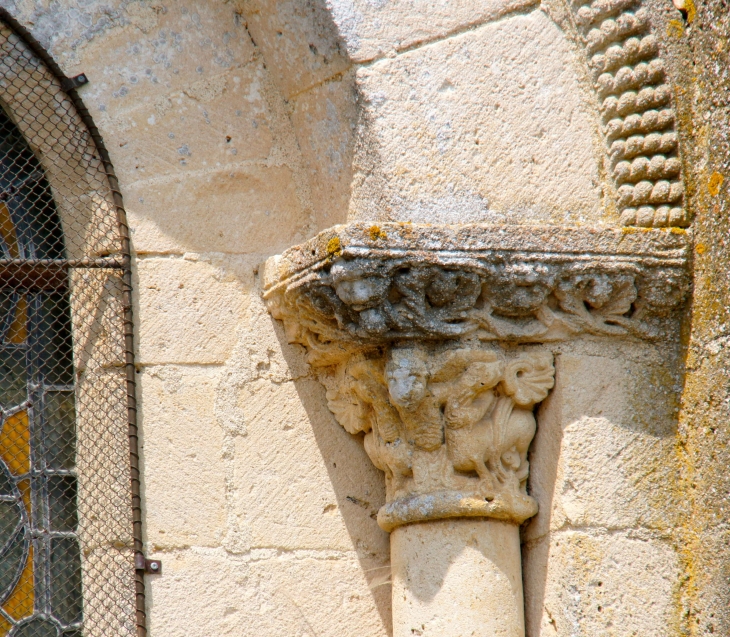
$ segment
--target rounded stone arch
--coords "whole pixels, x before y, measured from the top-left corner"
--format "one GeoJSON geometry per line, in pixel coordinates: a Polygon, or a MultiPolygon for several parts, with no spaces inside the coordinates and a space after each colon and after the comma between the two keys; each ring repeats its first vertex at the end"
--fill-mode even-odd
{"type": "Polygon", "coordinates": [[[0,104],[18,128],[43,168],[52,191],[65,236],[73,239],[66,242],[66,258],[71,259],[105,256],[119,252],[119,233],[117,215],[104,168],[93,140],[72,102],[61,86],[59,80],[11,28],[0,21],[0,104]]]}
{"type": "MultiPolygon", "coordinates": [[[[562,37],[575,45],[576,80],[557,88],[569,91],[568,100],[583,102],[590,122],[551,131],[562,137],[563,153],[545,153],[546,163],[554,163],[554,171],[518,171],[519,153],[505,159],[511,168],[490,173],[469,167],[466,144],[460,157],[435,159],[418,177],[423,182],[459,163],[469,174],[472,185],[489,178],[495,182],[482,199],[500,202],[499,188],[515,191],[513,206],[521,210],[549,201],[555,213],[535,216],[536,223],[643,226],[688,226],[673,90],[667,76],[666,53],[655,32],[665,25],[638,0],[559,0],[543,2],[495,2],[476,8],[466,2],[456,2],[447,13],[434,10],[430,22],[411,8],[400,12],[389,4],[339,3],[264,3],[254,0],[243,5],[249,28],[273,78],[289,105],[292,123],[310,175],[315,204],[338,211],[331,222],[352,219],[426,221],[453,200],[454,212],[440,221],[454,224],[463,209],[472,221],[525,223],[522,213],[495,216],[479,212],[479,195],[459,202],[446,191],[415,212],[389,213],[400,205],[397,191],[407,192],[411,186],[399,176],[412,168],[395,164],[394,155],[427,155],[428,147],[409,146],[407,121],[402,136],[392,124],[381,135],[377,122],[389,108],[385,99],[395,96],[394,112],[404,113],[410,106],[408,99],[383,86],[379,68],[388,67],[386,73],[413,71],[397,61],[452,42],[465,41],[485,26],[498,33],[503,24],[545,12],[563,34],[544,41],[563,50],[562,37]],[[576,176],[576,165],[598,162],[596,177],[576,176]],[[592,199],[579,193],[590,189],[600,193],[592,199]],[[556,192],[562,189],[576,193],[570,198],[556,192]],[[562,160],[573,152],[572,166],[562,160]],[[396,140],[389,146],[381,141],[396,140]]],[[[436,131],[422,125],[413,135],[433,138],[432,145],[439,145],[452,131],[436,131]]],[[[456,191],[470,189],[456,172],[443,178],[456,182],[456,191]]],[[[438,91],[419,100],[441,110],[438,91]]],[[[527,131],[529,113],[513,128],[518,137],[527,131]]],[[[557,59],[563,55],[554,52],[552,66],[569,63],[557,59]]],[[[444,92],[459,90],[452,82],[444,82],[444,92]]],[[[537,40],[525,44],[529,49],[541,46],[537,40]]],[[[540,144],[523,138],[540,153],[540,144]]],[[[476,75],[467,79],[473,86],[480,80],[476,75]]],[[[485,191],[483,184],[474,187],[475,192],[485,191]]],[[[499,131],[492,136],[499,146],[499,131]]],[[[504,46],[503,37],[493,50],[504,46]]],[[[524,103],[513,104],[524,111],[524,103]]]]}

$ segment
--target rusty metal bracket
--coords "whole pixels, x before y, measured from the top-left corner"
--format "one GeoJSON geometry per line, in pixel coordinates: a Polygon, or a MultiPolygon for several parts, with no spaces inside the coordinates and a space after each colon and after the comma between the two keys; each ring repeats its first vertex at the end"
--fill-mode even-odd
{"type": "Polygon", "coordinates": [[[142,571],[146,574],[155,574],[157,575],[162,574],[162,562],[159,560],[154,560],[146,559],[142,553],[135,553],[135,569],[138,571],[142,571]]]}
{"type": "Polygon", "coordinates": [[[67,78],[61,81],[62,87],[65,91],[67,91],[78,88],[88,83],[89,81],[87,75],[83,73],[73,77],[67,78]]]}

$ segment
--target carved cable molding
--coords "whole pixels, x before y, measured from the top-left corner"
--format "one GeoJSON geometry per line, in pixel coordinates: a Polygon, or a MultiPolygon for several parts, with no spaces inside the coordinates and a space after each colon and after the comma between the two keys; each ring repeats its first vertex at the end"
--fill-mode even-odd
{"type": "Polygon", "coordinates": [[[649,13],[638,0],[569,0],[580,36],[586,49],[590,71],[599,100],[612,177],[617,188],[622,222],[625,226],[688,226],[690,221],[683,204],[684,189],[678,147],[672,92],[656,37],[652,34],[649,13]]]}
{"type": "Polygon", "coordinates": [[[410,522],[449,517],[487,516],[520,523],[537,512],[537,505],[525,490],[528,473],[527,451],[535,431],[534,407],[546,397],[555,380],[552,356],[537,344],[584,334],[654,338],[666,333],[667,317],[682,304],[687,288],[687,239],[685,231],[592,230],[573,228],[468,225],[439,226],[392,223],[379,226],[356,224],[335,227],[265,263],[264,296],[274,317],[282,320],[289,340],[304,345],[326,388],[329,407],[346,431],[364,435],[365,448],[374,464],[386,474],[387,498],[377,517],[385,531],[410,522]]]}

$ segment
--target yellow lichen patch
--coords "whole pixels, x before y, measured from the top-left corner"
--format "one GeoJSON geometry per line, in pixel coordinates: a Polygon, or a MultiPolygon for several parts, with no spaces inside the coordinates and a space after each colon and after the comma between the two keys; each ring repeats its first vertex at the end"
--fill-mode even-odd
{"type": "Polygon", "coordinates": [[[700,243],[696,245],[696,251],[699,255],[703,255],[706,251],[706,247],[704,244],[700,243]]]}
{"type": "Polygon", "coordinates": [[[25,296],[21,296],[18,300],[15,311],[14,319],[9,328],[7,336],[7,341],[11,343],[18,344],[25,342],[27,335],[27,301],[25,296]]]}
{"type": "Polygon", "coordinates": [[[339,237],[335,236],[328,241],[327,248],[327,253],[329,257],[338,257],[342,252],[342,246],[339,237]]]}
{"type": "Polygon", "coordinates": [[[687,230],[684,228],[677,227],[673,227],[668,229],[670,233],[679,235],[683,235],[687,234],[687,230]]]}
{"type": "Polygon", "coordinates": [[[710,195],[715,196],[719,194],[721,188],[724,181],[724,177],[720,172],[714,171],[711,176],[708,183],[708,190],[710,195]]]}
{"type": "MultiPolygon", "coordinates": [[[[16,620],[32,615],[34,608],[34,588],[33,565],[33,551],[31,546],[27,562],[21,574],[21,576],[12,594],[3,607],[6,612],[16,620]]],[[[0,631],[0,635],[5,634],[0,631]]]]}
{"type": "Polygon", "coordinates": [[[693,22],[696,16],[696,8],[693,0],[684,0],[684,4],[687,15],[687,23],[690,24],[693,22]]]}
{"type": "Polygon", "coordinates": [[[379,239],[387,239],[387,235],[386,232],[376,225],[374,225],[369,228],[369,236],[372,241],[376,241],[379,239]]]}
{"type": "Polygon", "coordinates": [[[674,37],[679,38],[683,35],[684,27],[681,21],[676,19],[674,20],[670,20],[667,26],[667,33],[668,37],[674,37]]]}
{"type": "Polygon", "coordinates": [[[14,475],[21,475],[27,473],[30,469],[29,436],[29,427],[27,411],[22,411],[7,418],[0,434],[0,456],[14,475]]]}
{"type": "Polygon", "coordinates": [[[656,230],[655,228],[648,227],[630,226],[622,227],[622,234],[628,234],[645,233],[652,232],[656,230]]]}

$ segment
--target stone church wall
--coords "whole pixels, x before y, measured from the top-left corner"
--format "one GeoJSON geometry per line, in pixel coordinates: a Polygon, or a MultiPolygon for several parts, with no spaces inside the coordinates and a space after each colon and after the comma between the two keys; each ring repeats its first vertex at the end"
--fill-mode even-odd
{"type": "MultiPolygon", "coordinates": [[[[301,346],[289,344],[283,328],[265,309],[259,267],[266,259],[344,222],[487,223],[612,228],[670,224],[671,209],[652,188],[643,203],[615,181],[604,135],[604,107],[595,89],[578,19],[567,4],[526,0],[433,2],[344,0],[74,1],[2,0],[71,76],[84,71],[91,82],[80,91],[110,151],[127,206],[134,257],[145,528],[148,557],[163,559],[164,575],[147,579],[150,636],[238,635],[369,637],[391,635],[390,540],[375,520],[385,497],[382,475],[369,461],[361,441],[338,426],[301,346]]],[[[727,258],[698,247],[705,328],[676,318],[672,340],[651,344],[586,336],[547,346],[555,358],[556,389],[538,409],[538,431],[531,448],[530,490],[541,512],[522,527],[526,624],[528,637],[726,634],[730,627],[719,589],[727,585],[727,509],[688,495],[688,489],[725,485],[723,463],[712,455],[723,445],[708,442],[692,424],[699,413],[703,430],[726,418],[725,387],[706,405],[704,393],[724,367],[726,309],[711,308],[713,295],[726,295],[726,280],[712,269],[727,258]],[[698,548],[705,540],[715,546],[726,564],[709,574],[711,560],[698,548]],[[686,381],[689,405],[679,402],[686,381]]],[[[707,221],[708,210],[722,211],[707,185],[713,173],[729,175],[727,164],[704,163],[722,125],[709,118],[698,128],[693,123],[706,106],[685,60],[704,59],[709,95],[720,95],[706,57],[717,42],[695,35],[672,4],[651,0],[643,8],[660,43],[682,148],[672,184],[684,178],[685,209],[696,214],[704,246],[724,241],[724,230],[707,221]]],[[[690,225],[675,213],[673,226],[690,225]]]]}

